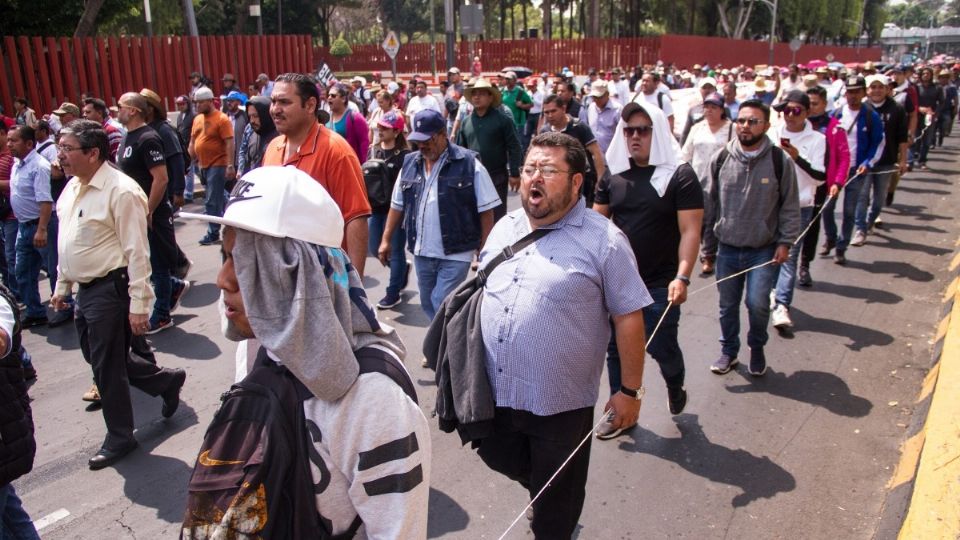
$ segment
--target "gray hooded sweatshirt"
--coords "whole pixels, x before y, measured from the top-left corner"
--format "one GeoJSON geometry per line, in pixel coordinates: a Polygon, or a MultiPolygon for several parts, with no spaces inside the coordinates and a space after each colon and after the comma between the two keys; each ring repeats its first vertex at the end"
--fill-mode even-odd
{"type": "Polygon", "coordinates": [[[712,227],[720,243],[743,248],[760,248],[773,243],[791,245],[799,236],[801,224],[796,174],[790,157],[785,153],[773,153],[771,141],[764,136],[758,153],[751,157],[745,154],[738,139],[734,138],[725,147],[729,154],[716,176],[714,164],[722,151],[717,153],[711,161],[711,182],[707,193],[710,204],[715,210],[706,219],[704,226],[712,227]],[[773,163],[778,154],[784,159],[782,179],[777,179],[773,163]]]}

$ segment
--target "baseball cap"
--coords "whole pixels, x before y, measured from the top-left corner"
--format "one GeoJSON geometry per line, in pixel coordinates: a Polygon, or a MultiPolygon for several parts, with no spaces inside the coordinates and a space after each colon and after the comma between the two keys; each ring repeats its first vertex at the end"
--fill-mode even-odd
{"type": "Polygon", "coordinates": [[[709,95],[703,101],[704,105],[709,104],[722,108],[724,105],[724,99],[718,92],[714,92],[709,95]]]}
{"type": "Polygon", "coordinates": [[[602,80],[598,80],[591,83],[591,90],[590,95],[595,98],[598,98],[608,94],[609,90],[608,86],[606,82],[602,80]]]}
{"type": "Polygon", "coordinates": [[[245,105],[247,101],[247,96],[243,93],[235,90],[230,92],[226,95],[225,100],[231,100],[240,101],[241,105],[245,105]]]}
{"type": "Polygon", "coordinates": [[[201,87],[196,90],[193,97],[194,101],[199,101],[212,100],[214,97],[212,90],[206,87],[201,87]]]}
{"type": "Polygon", "coordinates": [[[791,90],[781,101],[772,107],[776,111],[781,112],[785,109],[788,102],[800,103],[805,109],[809,109],[810,105],[810,100],[808,94],[801,90],[791,90]]]}
{"type": "Polygon", "coordinates": [[[278,238],[291,238],[326,247],[340,247],[343,240],[343,218],[338,206],[323,187],[308,174],[294,167],[265,166],[250,171],[239,179],[228,199],[222,217],[203,214],[181,212],[180,217],[226,225],[278,238]]]}
{"type": "Polygon", "coordinates": [[[229,73],[227,73],[223,75],[222,81],[230,81],[235,82],[236,80],[233,74],[229,73]]]}
{"type": "Polygon", "coordinates": [[[58,109],[54,110],[52,114],[59,115],[68,114],[72,114],[76,116],[80,116],[81,112],[78,106],[72,103],[68,102],[63,102],[58,109]]]}
{"type": "Polygon", "coordinates": [[[702,88],[707,85],[712,85],[715,89],[717,86],[717,82],[715,78],[711,77],[705,77],[700,80],[698,84],[698,88],[702,88]]]}
{"type": "Polygon", "coordinates": [[[386,88],[388,92],[392,94],[396,93],[399,89],[400,88],[398,83],[394,81],[392,81],[387,84],[386,88]]]}
{"type": "Polygon", "coordinates": [[[182,103],[188,103],[188,99],[186,95],[181,95],[176,97],[175,102],[179,104],[182,103]]]}
{"type": "Polygon", "coordinates": [[[159,95],[155,92],[147,88],[143,88],[139,93],[155,111],[158,118],[165,118],[163,105],[159,95]]]}
{"type": "Polygon", "coordinates": [[[515,72],[511,71],[506,71],[502,73],[502,76],[507,79],[516,80],[517,76],[515,72]]]}
{"type": "Polygon", "coordinates": [[[866,83],[864,77],[857,75],[847,77],[846,82],[846,90],[855,89],[865,89],[866,83]]]}
{"type": "Polygon", "coordinates": [[[629,119],[635,112],[640,111],[645,111],[639,103],[631,101],[631,102],[624,106],[621,111],[621,119],[625,122],[629,121],[629,119]]]}
{"type": "Polygon", "coordinates": [[[459,74],[462,72],[456,67],[450,67],[452,68],[448,69],[448,73],[459,74]]]}
{"type": "Polygon", "coordinates": [[[389,128],[399,131],[404,131],[405,123],[403,115],[394,110],[391,110],[384,114],[377,123],[378,126],[389,128]]]}
{"type": "Polygon", "coordinates": [[[884,86],[890,86],[890,78],[885,75],[879,74],[875,74],[867,77],[865,82],[867,87],[871,85],[876,82],[880,83],[884,86]]]}
{"type": "Polygon", "coordinates": [[[413,130],[407,138],[412,142],[424,142],[428,140],[433,136],[446,129],[446,123],[441,114],[433,109],[427,109],[417,112],[413,120],[413,130]]]}
{"type": "Polygon", "coordinates": [[[367,85],[366,84],[366,80],[364,77],[360,76],[356,76],[351,79],[351,83],[359,83],[363,86],[367,85]]]}

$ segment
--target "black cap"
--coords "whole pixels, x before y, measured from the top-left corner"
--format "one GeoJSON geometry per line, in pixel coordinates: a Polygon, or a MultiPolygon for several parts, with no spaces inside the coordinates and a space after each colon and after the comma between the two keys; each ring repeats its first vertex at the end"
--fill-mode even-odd
{"type": "Polygon", "coordinates": [[[788,102],[800,103],[805,109],[809,109],[810,105],[810,100],[808,94],[800,90],[791,90],[780,102],[772,107],[775,111],[782,112],[787,105],[788,102]]]}
{"type": "Polygon", "coordinates": [[[856,89],[866,89],[866,84],[864,76],[855,75],[847,78],[845,83],[847,90],[856,89]]]}
{"type": "Polygon", "coordinates": [[[630,102],[622,108],[621,114],[621,118],[624,122],[629,121],[629,119],[635,112],[641,111],[646,112],[641,105],[635,102],[630,102]]]}

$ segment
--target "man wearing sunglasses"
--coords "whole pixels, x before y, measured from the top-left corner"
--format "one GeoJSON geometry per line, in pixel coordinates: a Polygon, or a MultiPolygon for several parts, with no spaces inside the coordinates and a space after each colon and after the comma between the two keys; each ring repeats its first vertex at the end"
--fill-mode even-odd
{"type": "MultiPolygon", "coordinates": [[[[779,145],[792,159],[796,175],[800,209],[801,231],[806,228],[813,216],[817,188],[826,181],[826,138],[807,121],[810,105],[810,98],[803,90],[796,89],[790,91],[782,102],[773,107],[783,114],[784,122],[778,127],[769,131],[768,135],[774,144],[779,145]]],[[[779,330],[786,331],[792,328],[793,324],[789,314],[789,310],[797,280],[797,263],[803,244],[798,243],[790,247],[789,257],[780,268],[771,302],[773,326],[779,330]]]]}
{"type": "Polygon", "coordinates": [[[770,314],[769,293],[777,279],[777,267],[765,263],[782,264],[787,261],[790,247],[800,234],[800,217],[796,175],[788,154],[770,141],[766,134],[770,126],[770,110],[761,100],[751,99],[741,104],[737,120],[737,138],[731,141],[713,159],[711,165],[711,180],[707,193],[707,203],[710,207],[705,226],[712,227],[719,242],[716,267],[718,283],[721,336],[721,354],[710,370],[719,375],[726,374],[737,365],[740,346],[740,322],[739,305],[744,295],[749,317],[748,345],[751,351],[749,373],[755,377],[764,376],[767,364],[763,349],[768,339],[767,327],[770,314]]]}

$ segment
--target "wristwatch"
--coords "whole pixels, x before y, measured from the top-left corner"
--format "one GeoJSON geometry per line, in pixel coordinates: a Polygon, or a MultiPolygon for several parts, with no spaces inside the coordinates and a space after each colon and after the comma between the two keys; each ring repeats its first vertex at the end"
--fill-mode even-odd
{"type": "Polygon", "coordinates": [[[691,282],[689,277],[686,276],[681,274],[677,274],[679,275],[676,275],[675,279],[680,281],[689,286],[691,282]]]}
{"type": "Polygon", "coordinates": [[[630,389],[625,386],[621,385],[620,392],[635,400],[640,401],[643,397],[645,393],[645,389],[642,385],[638,390],[630,389]]]}

